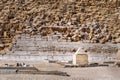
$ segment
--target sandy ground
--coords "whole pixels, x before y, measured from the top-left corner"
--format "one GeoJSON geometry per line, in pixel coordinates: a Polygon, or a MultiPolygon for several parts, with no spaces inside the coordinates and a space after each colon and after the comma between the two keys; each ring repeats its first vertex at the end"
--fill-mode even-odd
{"type": "MultiPolygon", "coordinates": [[[[70,75],[70,77],[64,76],[48,75],[40,75],[24,74],[0,74],[0,80],[120,80],[120,68],[116,67],[95,67],[79,68],[65,68],[62,66],[57,64],[51,63],[49,63],[45,61],[23,61],[27,64],[29,64],[36,67],[41,70],[51,71],[54,70],[66,72],[70,75]]],[[[13,65],[17,63],[15,62],[24,62],[22,61],[0,61],[0,66],[5,64],[6,63],[13,64],[13,65]]]]}

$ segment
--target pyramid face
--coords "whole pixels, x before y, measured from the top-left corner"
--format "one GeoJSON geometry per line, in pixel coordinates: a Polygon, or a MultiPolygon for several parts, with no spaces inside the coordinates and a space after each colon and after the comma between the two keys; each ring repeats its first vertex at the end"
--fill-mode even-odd
{"type": "MultiPolygon", "coordinates": [[[[18,32],[21,33],[34,34],[38,34],[47,36],[49,34],[56,32],[56,31],[62,35],[63,36],[59,38],[63,38],[65,40],[69,40],[74,42],[83,41],[88,41],[94,43],[104,43],[109,42],[116,43],[120,43],[120,9],[119,11],[120,6],[120,2],[119,0],[105,1],[107,0],[100,0],[96,1],[92,0],[91,1],[87,0],[80,0],[82,1],[76,0],[29,0],[3,0],[5,1],[0,1],[0,36],[1,38],[0,39],[4,38],[8,38],[12,40],[12,39],[18,32]],[[47,28],[43,28],[45,27],[58,27],[54,29],[47,28]],[[74,28],[70,28],[66,29],[66,27],[70,27],[72,26],[74,28]],[[59,27],[63,26],[62,27],[64,28],[58,28],[59,27]]],[[[9,42],[5,42],[4,43],[8,43],[9,42]]],[[[2,41],[5,39],[1,40],[2,41]]],[[[3,42],[0,42],[1,43],[3,43],[3,42]]]]}

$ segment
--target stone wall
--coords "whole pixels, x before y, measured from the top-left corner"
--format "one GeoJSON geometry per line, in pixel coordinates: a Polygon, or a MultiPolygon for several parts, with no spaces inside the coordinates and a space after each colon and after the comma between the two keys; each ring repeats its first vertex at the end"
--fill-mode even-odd
{"type": "Polygon", "coordinates": [[[23,56],[25,55],[2,55],[4,56],[0,55],[0,60],[10,60],[23,61],[36,61],[49,60],[63,61],[72,61],[72,55],[53,55],[55,56],[47,55],[35,55],[37,56],[33,55],[27,56],[28,55],[23,56]]]}
{"type": "Polygon", "coordinates": [[[22,34],[17,36],[16,35],[16,39],[13,39],[13,41],[11,45],[9,46],[9,50],[2,52],[0,52],[2,55],[1,54],[1,59],[5,59],[28,60],[35,60],[33,59],[40,60],[46,60],[44,59],[53,60],[70,61],[74,60],[73,59],[73,56],[79,47],[80,48],[83,50],[79,52],[83,54],[86,53],[88,54],[88,58],[89,62],[100,61],[110,60],[111,57],[111,61],[114,58],[116,58],[116,53],[120,48],[120,44],[113,44],[109,43],[103,44],[98,44],[79,42],[72,42],[64,40],[58,39],[56,38],[57,34],[56,36],[51,35],[42,37],[39,35],[22,34]],[[5,52],[6,54],[6,55],[4,54],[5,52]]]}
{"type": "Polygon", "coordinates": [[[106,53],[102,54],[98,53],[99,54],[90,54],[92,53],[88,54],[88,62],[91,63],[101,63],[107,61],[114,61],[118,60],[117,57],[117,55],[115,54],[104,54],[106,53]]]}
{"type": "Polygon", "coordinates": [[[75,53],[73,57],[73,61],[75,65],[75,62],[77,64],[76,62],[78,61],[79,63],[81,60],[81,63],[78,64],[83,64],[82,63],[82,61],[86,61],[87,59],[83,57],[81,57],[81,55],[87,55],[88,57],[88,63],[102,63],[108,61],[115,61],[119,60],[118,56],[119,58],[119,49],[120,51],[119,47],[114,45],[115,46],[108,44],[92,44],[90,45],[84,45],[80,47],[79,48],[75,53]],[[77,55],[79,57],[80,56],[80,58],[77,59],[77,55]]]}
{"type": "MultiPolygon", "coordinates": [[[[108,42],[119,43],[120,41],[120,27],[119,29],[120,21],[120,14],[119,16],[120,10],[120,1],[118,0],[72,0],[26,0],[1,0],[0,3],[0,37],[4,37],[3,33],[6,32],[6,36],[5,37],[9,38],[13,38],[13,36],[15,36],[18,31],[21,31],[23,33],[36,34],[42,34],[43,32],[41,33],[41,28],[45,26],[49,27],[50,26],[64,26],[62,27],[68,26],[66,27],[73,26],[74,28],[75,29],[68,30],[61,32],[62,36],[66,40],[70,39],[70,40],[75,42],[78,41],[88,40],[94,43],[103,43],[108,42]]],[[[44,33],[49,33],[49,29],[44,33]]]]}

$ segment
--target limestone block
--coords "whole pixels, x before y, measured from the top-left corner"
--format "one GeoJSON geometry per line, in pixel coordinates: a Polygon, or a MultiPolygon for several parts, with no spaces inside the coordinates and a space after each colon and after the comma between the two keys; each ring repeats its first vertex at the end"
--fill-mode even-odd
{"type": "Polygon", "coordinates": [[[86,54],[74,54],[73,57],[73,64],[76,65],[87,65],[88,63],[88,55],[86,54]]]}
{"type": "Polygon", "coordinates": [[[4,38],[8,37],[7,36],[7,32],[5,30],[4,32],[4,38]]]}
{"type": "Polygon", "coordinates": [[[120,50],[118,50],[117,55],[117,59],[119,59],[120,61],[120,50]]]}
{"type": "Polygon", "coordinates": [[[120,43],[120,37],[116,39],[115,40],[116,43],[120,43]]]}
{"type": "Polygon", "coordinates": [[[80,37],[79,36],[75,34],[75,35],[72,36],[72,40],[76,42],[79,41],[80,41],[80,37]]]}

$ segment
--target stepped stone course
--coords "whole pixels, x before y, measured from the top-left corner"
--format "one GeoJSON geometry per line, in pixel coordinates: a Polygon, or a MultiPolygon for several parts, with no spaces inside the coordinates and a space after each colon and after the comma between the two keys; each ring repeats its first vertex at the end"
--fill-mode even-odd
{"type": "MultiPolygon", "coordinates": [[[[17,33],[27,33],[32,35],[37,34],[44,36],[46,36],[51,33],[56,34],[56,31],[60,33],[58,34],[62,34],[59,37],[65,40],[67,40],[75,42],[87,40],[90,42],[95,43],[104,43],[109,42],[116,43],[120,43],[120,1],[118,0],[70,0],[22,0],[1,0],[0,3],[0,38],[0,44],[5,44],[10,42],[8,41],[4,42],[4,39],[1,38],[8,38],[12,40],[15,35],[17,35],[17,33]],[[50,27],[56,27],[55,29],[50,27]],[[72,25],[72,29],[71,27],[72,25]],[[67,26],[67,30],[66,28],[67,26]]],[[[0,47],[1,49],[6,47],[0,47]]]]}
{"type": "Polygon", "coordinates": [[[51,34],[47,36],[41,37],[38,35],[22,34],[18,36],[17,35],[15,40],[14,38],[13,41],[11,45],[9,46],[8,50],[4,50],[3,52],[0,52],[1,56],[0,55],[0,59],[19,60],[49,60],[66,61],[72,61],[73,54],[80,48],[82,51],[79,52],[90,54],[89,55],[89,62],[98,61],[97,59],[99,58],[99,60],[105,60],[103,59],[109,60],[109,56],[113,58],[114,58],[120,49],[120,44],[114,44],[108,43],[102,44],[98,43],[98,44],[79,42],[71,42],[67,40],[67,41],[65,40],[57,39],[55,35],[53,34],[51,34]],[[91,57],[94,57],[94,59],[93,61],[91,57]],[[107,59],[106,57],[107,55],[107,59]]]}

